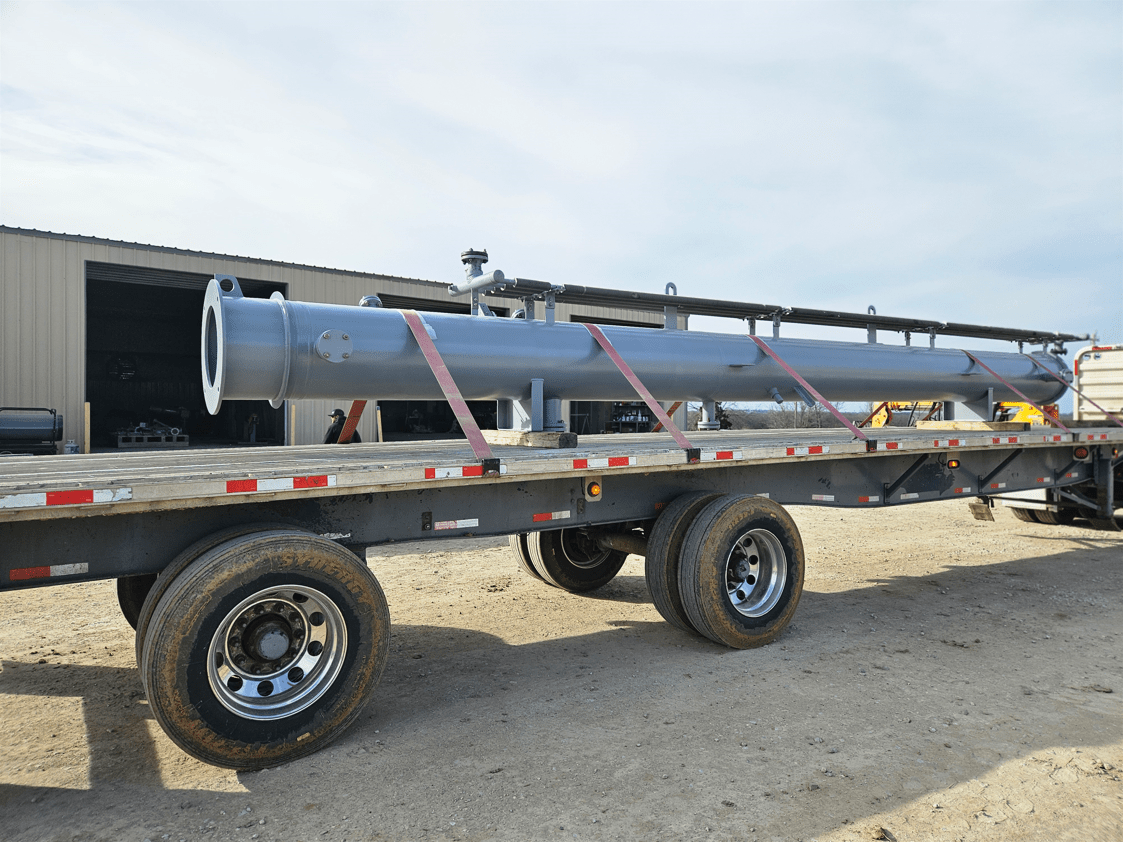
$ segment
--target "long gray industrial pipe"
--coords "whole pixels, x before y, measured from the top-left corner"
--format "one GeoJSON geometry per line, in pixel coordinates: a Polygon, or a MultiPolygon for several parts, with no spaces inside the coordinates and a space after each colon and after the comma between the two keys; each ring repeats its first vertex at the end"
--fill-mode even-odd
{"type": "MultiPolygon", "coordinates": [[[[245,298],[233,276],[216,276],[205,296],[202,331],[202,370],[207,410],[216,414],[223,399],[268,399],[277,407],[286,399],[441,399],[443,395],[400,311],[389,309],[286,301],[279,292],[268,299],[245,298]]],[[[582,324],[435,313],[423,313],[424,322],[465,399],[530,399],[532,378],[542,378],[544,397],[574,400],[634,400],[635,392],[582,324]]],[[[830,401],[931,400],[968,403],[985,400],[990,387],[995,401],[1021,398],[956,350],[796,339],[767,339],[776,353],[830,401]]],[[[777,393],[785,400],[799,400],[794,380],[746,336],[689,331],[605,326],[602,331],[658,400],[769,401],[777,393]]],[[[975,352],[981,361],[1038,403],[1056,401],[1066,389],[1021,353],[975,352]]],[[[1051,355],[1036,352],[1034,360],[1065,377],[1065,365],[1051,355]]]]}

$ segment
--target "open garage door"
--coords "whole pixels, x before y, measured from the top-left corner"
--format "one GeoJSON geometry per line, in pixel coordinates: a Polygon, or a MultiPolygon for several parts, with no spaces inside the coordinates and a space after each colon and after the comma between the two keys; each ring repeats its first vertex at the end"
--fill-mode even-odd
{"type": "MultiPolygon", "coordinates": [[[[145,449],[193,446],[246,446],[285,443],[284,409],[273,410],[266,401],[228,401],[217,416],[207,414],[201,386],[200,323],[205,289],[212,276],[89,261],[86,266],[86,400],[90,405],[91,445],[96,448],[145,449]]],[[[267,298],[273,291],[287,292],[286,284],[238,279],[246,296],[267,298]]]]}

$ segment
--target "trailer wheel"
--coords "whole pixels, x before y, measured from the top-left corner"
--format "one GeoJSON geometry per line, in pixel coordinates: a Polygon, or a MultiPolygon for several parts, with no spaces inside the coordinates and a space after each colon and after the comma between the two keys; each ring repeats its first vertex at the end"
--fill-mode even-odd
{"type": "Polygon", "coordinates": [[[648,541],[648,549],[645,559],[645,577],[654,605],[664,619],[681,630],[693,633],[698,633],[686,614],[680,590],[679,577],[682,549],[686,533],[702,508],[722,495],[710,492],[694,492],[680,495],[666,507],[655,522],[648,541]]]}
{"type": "Polygon", "coordinates": [[[685,536],[680,569],[680,589],[687,617],[698,631],[710,639],[737,649],[750,648],[770,643],[791,620],[803,590],[805,557],[802,542],[794,521],[782,507],[767,498],[749,496],[722,497],[704,506],[685,536]]]}
{"type": "Polygon", "coordinates": [[[171,582],[152,615],[145,641],[141,670],[153,714],[171,739],[189,754],[205,762],[232,769],[251,770],[281,764],[316,751],[341,734],[359,714],[382,673],[388,656],[390,621],[385,596],[373,575],[354,554],[326,539],[303,532],[278,530],[228,540],[200,556],[171,582]]]}
{"type": "Polygon", "coordinates": [[[1036,517],[1041,523],[1049,525],[1067,525],[1072,523],[1075,518],[1075,511],[1067,508],[1056,512],[1048,510],[1035,510],[1034,513],[1036,517]]]}
{"type": "Polygon", "coordinates": [[[604,550],[597,546],[593,537],[582,529],[572,528],[530,533],[527,540],[531,558],[537,572],[545,582],[572,593],[591,591],[608,583],[619,572],[628,554],[618,550],[604,550]]]}
{"type": "Polygon", "coordinates": [[[1038,513],[1035,510],[1018,507],[1011,507],[1011,511],[1018,520],[1029,523],[1036,523],[1040,522],[1035,515],[1038,513]]]}
{"type": "Polygon", "coordinates": [[[513,553],[523,571],[539,581],[543,581],[542,577],[538,572],[530,558],[527,533],[517,533],[509,536],[509,543],[513,553]]]}
{"type": "Polygon", "coordinates": [[[239,525],[218,531],[195,542],[182,551],[155,577],[154,582],[142,604],[133,627],[136,631],[135,640],[135,656],[138,667],[142,664],[143,645],[150,619],[157,604],[174,579],[193,562],[209,550],[229,540],[258,532],[274,530],[295,530],[296,528],[282,524],[270,523],[254,523],[239,525]]]}
{"type": "Polygon", "coordinates": [[[124,617],[132,628],[136,630],[138,621],[145,599],[157,580],[157,574],[141,574],[143,575],[117,578],[116,585],[118,602],[124,617]]]}

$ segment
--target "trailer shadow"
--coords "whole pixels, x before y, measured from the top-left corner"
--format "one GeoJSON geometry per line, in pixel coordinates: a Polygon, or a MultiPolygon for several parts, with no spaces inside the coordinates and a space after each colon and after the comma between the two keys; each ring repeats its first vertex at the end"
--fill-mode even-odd
{"type": "MultiPolygon", "coordinates": [[[[1065,745],[1102,746],[1117,743],[1121,718],[1119,662],[1095,664],[1123,631],[1118,600],[1123,569],[1113,551],[1119,541],[1089,537],[1083,549],[989,565],[951,566],[923,576],[886,576],[857,587],[806,590],[792,626],[771,646],[749,651],[728,650],[655,619],[636,619],[634,604],[647,601],[642,576],[624,575],[596,595],[603,617],[595,631],[521,643],[459,624],[394,624],[390,662],[363,718],[331,748],[282,768],[236,776],[246,791],[165,788],[153,729],[135,669],[72,665],[55,670],[58,680],[44,681],[43,665],[5,659],[0,696],[74,696],[80,700],[89,760],[88,789],[47,788],[0,782],[0,813],[11,821],[12,839],[41,839],[46,825],[61,839],[89,826],[92,814],[136,807],[136,825],[197,834],[201,821],[218,820],[218,834],[248,803],[268,805],[270,822],[300,833],[349,814],[332,793],[341,781],[373,811],[370,827],[352,823],[351,830],[394,839],[413,838],[415,824],[449,833],[447,815],[464,793],[480,791],[486,810],[528,793],[519,809],[546,824],[569,827],[600,809],[602,792],[628,792],[628,799],[601,816],[606,828],[650,837],[701,833],[700,818],[719,835],[742,837],[750,824],[762,835],[815,836],[983,775],[1000,765],[1065,745]],[[1071,664],[1053,674],[1035,672],[1033,651],[1048,648],[1072,650],[1071,664]],[[562,766],[584,783],[550,784],[562,766]],[[427,780],[425,800],[415,790],[420,777],[427,780]],[[288,793],[300,787],[299,805],[288,793]]],[[[581,599],[550,589],[555,599],[581,599]]],[[[511,837],[480,832],[480,839],[511,837]]]]}

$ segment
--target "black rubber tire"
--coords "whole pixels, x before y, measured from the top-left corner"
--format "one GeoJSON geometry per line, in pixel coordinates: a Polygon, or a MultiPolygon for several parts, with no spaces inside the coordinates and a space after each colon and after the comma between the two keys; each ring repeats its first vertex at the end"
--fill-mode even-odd
{"type": "MultiPolygon", "coordinates": [[[[357,556],[332,541],[302,531],[273,531],[232,539],[203,554],[171,582],[151,617],[141,667],[151,711],[170,738],[193,758],[221,767],[247,771],[275,766],[315,752],[340,735],[360,714],[387,663],[390,635],[390,617],[385,597],[376,579],[357,556]],[[269,718],[241,715],[222,702],[211,682],[210,671],[234,665],[220,656],[239,633],[251,634],[245,624],[234,624],[234,617],[253,616],[256,606],[289,612],[303,600],[288,589],[315,594],[331,617],[306,616],[307,634],[292,634],[289,652],[300,650],[300,640],[305,642],[301,663],[309,664],[308,680],[317,693],[302,702],[308,706],[269,718]],[[315,650],[307,644],[319,626],[333,629],[329,644],[315,650]],[[338,671],[316,672],[310,660],[329,653],[338,671]],[[290,604],[281,609],[282,598],[290,604]]],[[[281,684],[284,670],[297,661],[286,655],[275,681],[281,684]]],[[[258,696],[246,695],[252,705],[262,702],[258,696]]],[[[289,684],[301,691],[299,676],[289,684]]]]}
{"type": "Polygon", "coordinates": [[[259,523],[242,524],[215,532],[193,543],[182,551],[159,573],[144,600],[133,626],[136,631],[134,646],[136,662],[139,668],[142,661],[144,639],[151,616],[157,604],[172,582],[179,574],[204,553],[229,540],[258,532],[277,530],[294,530],[295,528],[283,524],[259,523]]]}
{"type": "Polygon", "coordinates": [[[531,559],[538,574],[545,582],[572,593],[587,592],[603,586],[614,578],[621,568],[628,554],[618,550],[603,550],[597,547],[587,533],[577,529],[561,529],[528,534],[527,541],[531,559]]]}
{"type": "Polygon", "coordinates": [[[805,553],[798,530],[790,515],[778,504],[766,498],[751,496],[726,496],[713,501],[702,509],[687,532],[683,546],[680,570],[680,589],[687,618],[699,632],[714,641],[740,650],[770,643],[788,624],[798,605],[804,581],[805,553]],[[749,616],[736,609],[730,590],[730,573],[754,560],[759,562],[753,584],[745,579],[736,593],[760,600],[757,614],[749,616]],[[734,552],[742,538],[749,540],[736,567],[729,567],[735,560],[734,552]]]}
{"type": "Polygon", "coordinates": [[[1034,510],[1034,514],[1039,522],[1049,525],[1069,525],[1074,521],[1076,514],[1074,510],[1065,508],[1057,512],[1046,510],[1034,510]]]}
{"type": "Polygon", "coordinates": [[[517,533],[509,536],[509,544],[521,570],[539,581],[544,581],[538,572],[530,558],[527,533],[517,533]]]}
{"type": "Polygon", "coordinates": [[[124,617],[132,628],[136,629],[145,599],[158,578],[157,573],[118,578],[116,584],[118,602],[124,617]]]}
{"type": "Polygon", "coordinates": [[[1040,522],[1036,516],[1036,510],[1029,509],[1018,507],[1011,507],[1011,511],[1017,519],[1024,522],[1031,523],[1036,523],[1040,522]]]}
{"type": "Polygon", "coordinates": [[[679,573],[681,564],[681,553],[686,534],[697,515],[704,507],[722,495],[712,492],[701,491],[683,494],[668,504],[655,522],[649,534],[645,559],[645,577],[654,605],[664,619],[679,629],[692,633],[698,633],[686,614],[680,591],[679,573]]]}

